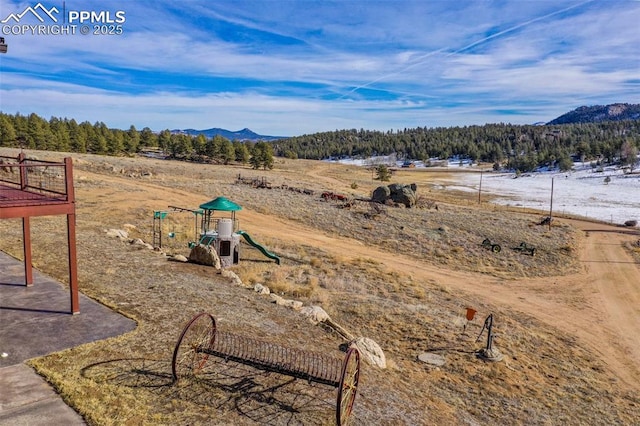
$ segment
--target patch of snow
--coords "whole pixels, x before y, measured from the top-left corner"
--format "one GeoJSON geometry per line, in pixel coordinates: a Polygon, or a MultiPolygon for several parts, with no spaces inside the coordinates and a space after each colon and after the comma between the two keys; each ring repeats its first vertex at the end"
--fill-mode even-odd
{"type": "MultiPolygon", "coordinates": [[[[548,213],[551,206],[551,186],[553,181],[553,213],[581,216],[619,225],[630,220],[640,220],[640,174],[629,174],[616,167],[610,166],[596,168],[587,163],[576,162],[572,171],[562,172],[542,168],[533,173],[524,173],[520,174],[499,172],[486,172],[482,174],[482,192],[498,197],[493,201],[501,205],[540,210],[542,214],[548,213]]],[[[480,174],[465,173],[458,176],[458,185],[447,185],[446,189],[478,193],[480,184],[480,174]]],[[[358,166],[384,163],[393,160],[393,156],[362,159],[345,158],[331,161],[358,166]]],[[[474,167],[468,160],[450,159],[445,162],[447,168],[463,167],[470,170],[474,167]]],[[[425,168],[425,163],[414,161],[415,168],[425,168]]],[[[399,168],[404,162],[397,162],[399,168]]],[[[441,160],[431,159],[434,163],[441,160]]]]}
{"type": "Polygon", "coordinates": [[[615,224],[622,224],[626,221],[640,219],[640,174],[626,174],[616,168],[605,168],[602,172],[577,164],[573,172],[539,172],[522,174],[518,176],[514,173],[484,172],[480,184],[480,175],[476,174],[459,176],[459,184],[472,188],[477,192],[481,183],[481,191],[497,197],[494,202],[501,205],[535,209],[545,212],[550,211],[553,194],[553,213],[577,215],[615,224]]]}

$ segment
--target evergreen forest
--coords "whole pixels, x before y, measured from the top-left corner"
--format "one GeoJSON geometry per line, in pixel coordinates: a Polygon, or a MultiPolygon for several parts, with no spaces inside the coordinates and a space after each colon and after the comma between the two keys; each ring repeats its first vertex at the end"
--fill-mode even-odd
{"type": "Polygon", "coordinates": [[[281,139],[270,142],[229,140],[219,135],[209,138],[203,135],[192,136],[167,130],[155,132],[146,127],[138,131],[133,125],[126,130],[108,128],[105,123],[77,122],[73,119],[51,117],[48,121],[34,113],[27,116],[0,113],[0,146],[30,149],[111,155],[129,155],[148,150],[158,150],[172,158],[194,161],[224,163],[234,162],[249,163],[255,168],[273,168],[273,155],[291,158],[319,159],[354,157],[363,158],[380,155],[393,155],[406,161],[457,158],[493,164],[495,169],[504,168],[526,172],[541,167],[548,167],[569,170],[573,161],[588,161],[600,164],[618,163],[634,168],[640,146],[640,120],[631,120],[549,125],[532,125],[492,124],[443,128],[408,128],[383,132],[360,129],[330,131],[281,139]]]}
{"type": "Polygon", "coordinates": [[[540,167],[550,167],[568,171],[574,161],[592,161],[606,163],[618,162],[635,164],[640,141],[640,120],[629,120],[555,125],[532,125],[488,124],[480,126],[437,128],[417,128],[383,132],[360,129],[342,130],[300,136],[274,142],[275,153],[280,156],[299,158],[316,159],[351,157],[368,158],[372,156],[396,154],[397,158],[407,160],[449,159],[453,157],[494,164],[496,168],[506,168],[522,171],[531,171],[540,167]]]}
{"type": "Polygon", "coordinates": [[[115,156],[132,155],[144,151],[157,151],[170,158],[199,162],[205,162],[227,164],[231,162],[248,163],[255,169],[273,169],[273,146],[263,141],[245,143],[238,141],[231,141],[219,135],[209,139],[203,135],[193,136],[182,133],[176,133],[166,130],[157,133],[146,127],[139,131],[132,125],[128,130],[110,129],[102,122],[91,123],[87,122],[78,123],[73,119],[53,117],[48,121],[33,113],[28,116],[0,114],[0,146],[40,150],[98,154],[115,156]]]}

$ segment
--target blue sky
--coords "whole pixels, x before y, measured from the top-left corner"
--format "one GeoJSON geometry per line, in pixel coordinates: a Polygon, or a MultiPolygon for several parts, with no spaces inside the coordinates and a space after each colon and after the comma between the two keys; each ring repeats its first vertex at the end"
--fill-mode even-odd
{"type": "Polygon", "coordinates": [[[580,106],[623,102],[640,104],[640,0],[606,0],[584,1],[543,0],[407,1],[400,0],[284,1],[107,0],[25,1],[0,0],[0,28],[9,50],[0,56],[0,109],[3,113],[74,118],[78,121],[103,122],[112,128],[149,127],[154,130],[181,128],[238,130],[247,127],[262,135],[290,136],[342,129],[388,130],[418,127],[444,127],[502,122],[520,124],[548,121],[580,106]],[[93,34],[103,30],[121,34],[93,34]],[[39,22],[29,7],[36,11],[43,22],[39,22]],[[57,22],[41,11],[48,10],[57,22]],[[81,12],[88,18],[80,23],[81,12]]]}

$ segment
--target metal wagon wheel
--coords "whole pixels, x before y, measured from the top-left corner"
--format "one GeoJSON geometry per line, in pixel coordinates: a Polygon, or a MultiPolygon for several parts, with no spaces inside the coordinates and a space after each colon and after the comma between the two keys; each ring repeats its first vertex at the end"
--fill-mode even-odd
{"type": "Polygon", "coordinates": [[[349,417],[351,413],[356,395],[360,371],[360,354],[357,348],[351,346],[347,351],[343,364],[337,399],[336,420],[337,426],[347,425],[349,417]]]}
{"type": "Polygon", "coordinates": [[[180,377],[191,376],[195,376],[201,372],[208,359],[209,355],[206,351],[213,346],[216,334],[216,325],[215,320],[211,314],[203,312],[192,318],[185,326],[176,344],[173,355],[172,362],[172,372],[174,381],[177,381],[180,377]]]}

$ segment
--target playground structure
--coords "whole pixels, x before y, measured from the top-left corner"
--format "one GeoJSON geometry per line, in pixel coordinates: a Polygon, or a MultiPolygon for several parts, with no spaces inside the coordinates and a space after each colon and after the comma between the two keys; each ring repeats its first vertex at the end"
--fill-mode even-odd
{"type": "Polygon", "coordinates": [[[198,237],[198,231],[203,213],[202,209],[191,209],[174,206],[168,206],[168,210],[162,210],[154,211],[153,222],[153,246],[158,248],[169,247],[174,248],[198,237]],[[193,226],[193,235],[188,230],[192,227],[184,217],[177,217],[178,215],[183,216],[190,213],[194,215],[193,226]]]}
{"type": "MultiPolygon", "coordinates": [[[[193,239],[188,242],[189,249],[202,244],[207,247],[213,247],[218,255],[222,267],[228,267],[239,262],[240,248],[240,237],[243,237],[246,242],[257,249],[265,256],[280,264],[280,258],[252,239],[248,233],[239,229],[239,222],[236,218],[235,213],[243,208],[225,197],[218,197],[208,202],[201,204],[198,209],[192,209],[174,206],[169,206],[170,212],[191,213],[194,217],[193,227],[194,231],[193,239]],[[229,213],[228,217],[222,217],[216,216],[216,212],[225,212],[229,213]]],[[[154,247],[162,248],[163,241],[171,240],[183,242],[189,226],[184,223],[173,223],[171,230],[166,230],[166,223],[170,220],[169,211],[154,211],[153,236],[153,243],[154,247]]]]}
{"type": "Polygon", "coordinates": [[[281,346],[273,343],[218,330],[215,319],[211,314],[203,312],[195,316],[186,324],[177,341],[172,358],[172,371],[174,382],[187,377],[205,381],[211,372],[205,369],[209,357],[214,356],[240,364],[247,365],[262,371],[272,372],[337,388],[336,411],[336,425],[347,425],[356,396],[360,372],[360,354],[356,346],[350,346],[342,360],[334,356],[281,346]]]}
{"type": "Polygon", "coordinates": [[[198,244],[206,246],[213,246],[220,260],[221,266],[226,267],[239,263],[240,240],[240,236],[235,232],[238,228],[238,222],[235,216],[235,212],[241,210],[242,207],[224,197],[219,197],[199,206],[203,211],[200,238],[198,244]],[[230,217],[214,217],[215,211],[230,212],[230,217]]]}

